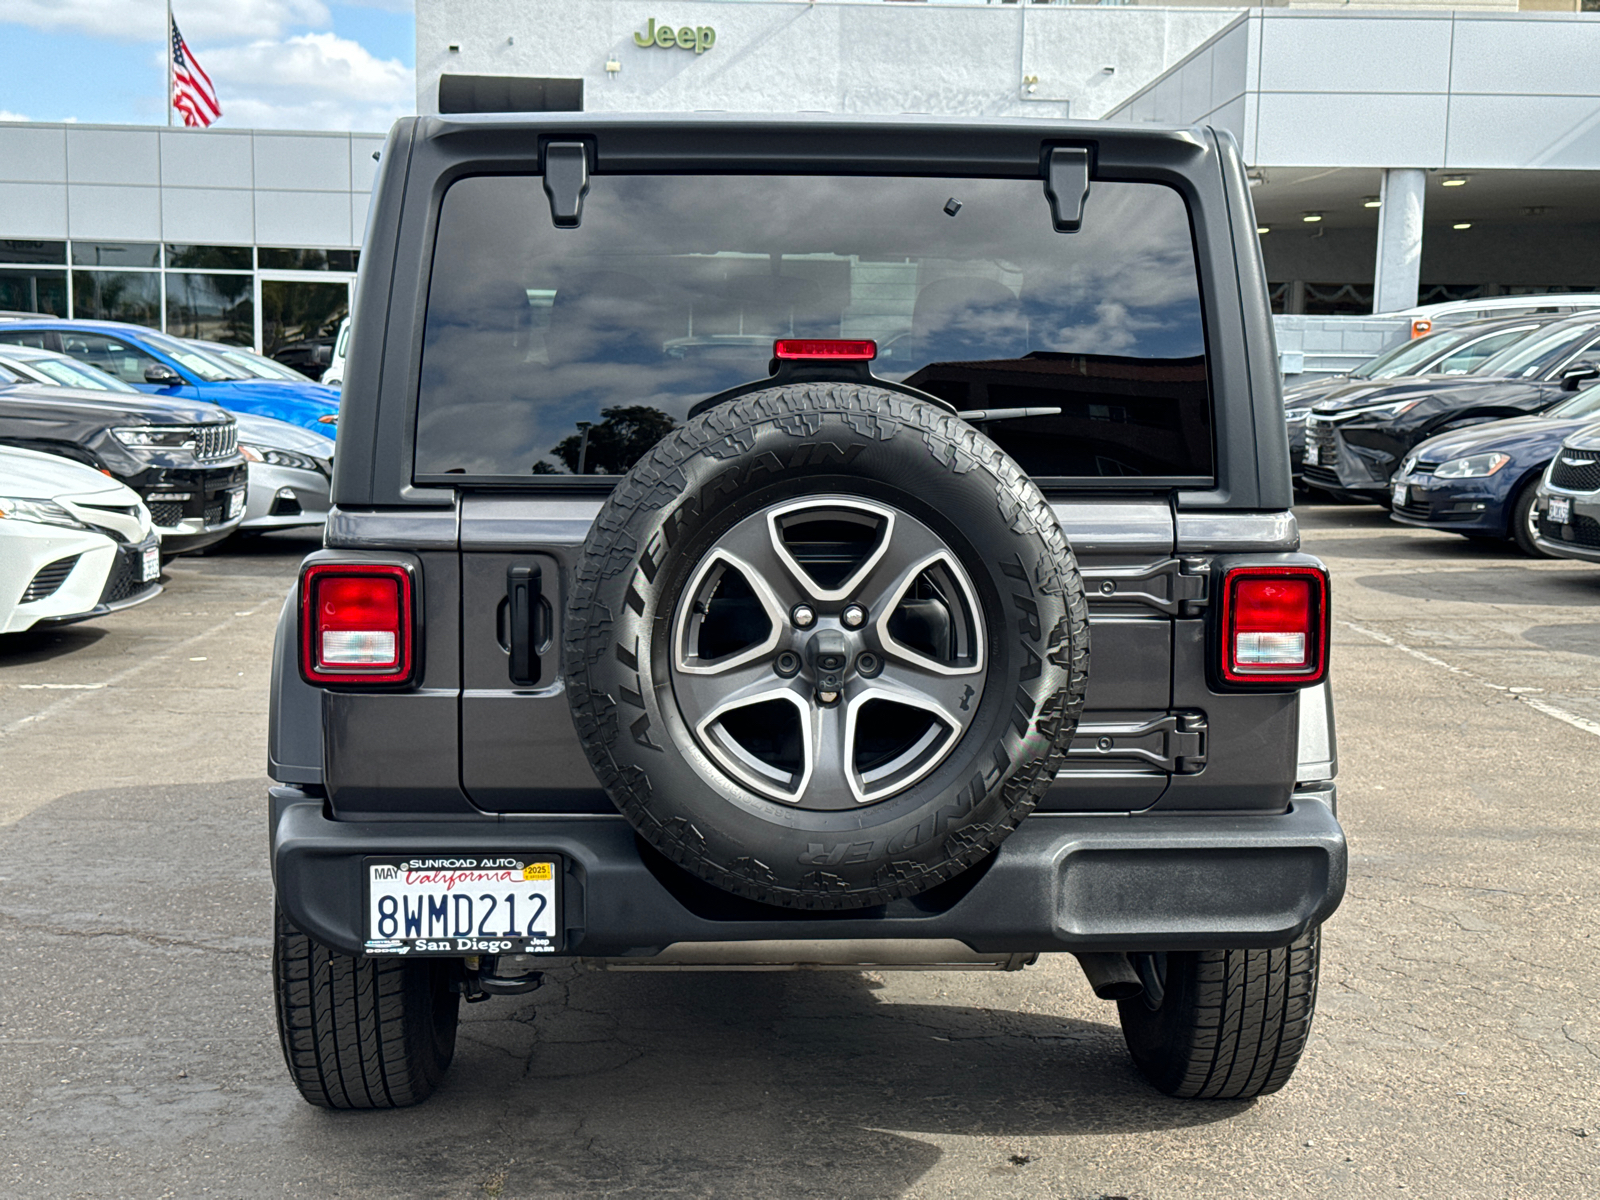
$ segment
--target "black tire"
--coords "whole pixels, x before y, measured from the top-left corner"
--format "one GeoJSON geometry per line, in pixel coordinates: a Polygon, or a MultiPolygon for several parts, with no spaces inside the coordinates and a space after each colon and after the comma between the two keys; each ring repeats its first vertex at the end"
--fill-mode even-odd
{"type": "Polygon", "coordinates": [[[593,525],[567,609],[565,654],[569,698],[578,734],[597,776],[618,808],[652,846],[693,874],[737,896],[797,909],[840,910],[882,904],[945,882],[990,854],[1034,807],[1059,770],[1081,710],[1088,672],[1087,607],[1077,567],[1050,506],[1022,470],[979,431],[931,404],[869,385],[798,384],[760,390],[708,410],[662,440],[615,489],[593,525]],[[972,716],[946,758],[923,779],[866,807],[834,812],[780,807],[719,772],[679,713],[668,666],[671,616],[694,566],[728,529],[769,505],[828,492],[894,506],[936,532],[969,575],[984,615],[987,673],[972,716]]]}
{"type": "Polygon", "coordinates": [[[442,1078],[453,1058],[460,997],[451,990],[451,962],[441,959],[400,960],[353,957],[330,951],[294,928],[279,911],[273,957],[277,1018],[284,1059],[294,1082],[307,1102],[330,1109],[402,1108],[425,1100],[442,1078]]]}
{"type": "Polygon", "coordinates": [[[1533,534],[1534,505],[1538,486],[1541,476],[1537,473],[1520,487],[1512,504],[1508,520],[1508,533],[1510,539],[1523,554],[1534,558],[1546,558],[1553,557],[1535,542],[1533,534]]]}
{"type": "Polygon", "coordinates": [[[1284,949],[1189,952],[1135,957],[1135,964],[1146,981],[1146,994],[1118,1002],[1125,1042],[1141,1072],[1159,1090],[1175,1097],[1225,1100],[1246,1099],[1275,1092],[1289,1080],[1307,1044],[1314,1009],[1319,967],[1319,931],[1315,928],[1284,949]],[[1151,974],[1164,990],[1158,1006],[1149,1003],[1151,974]]]}

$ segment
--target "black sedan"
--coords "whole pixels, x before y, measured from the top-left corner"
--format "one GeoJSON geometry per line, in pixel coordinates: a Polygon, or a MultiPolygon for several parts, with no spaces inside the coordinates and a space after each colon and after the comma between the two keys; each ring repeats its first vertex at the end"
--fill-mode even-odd
{"type": "Polygon", "coordinates": [[[1474,375],[1427,375],[1384,383],[1352,384],[1314,406],[1308,420],[1302,483],[1340,498],[1390,504],[1392,477],[1408,453],[1422,441],[1449,430],[1544,411],[1600,376],[1600,314],[1591,313],[1550,323],[1487,361],[1474,375]]]}
{"type": "Polygon", "coordinates": [[[238,446],[234,416],[211,404],[108,391],[93,391],[21,382],[15,374],[0,368],[0,444],[49,453],[84,463],[131,487],[145,501],[160,536],[163,555],[198,549],[229,536],[243,519],[247,468],[238,446]]]}
{"type": "Polygon", "coordinates": [[[1513,317],[1482,320],[1447,327],[1401,343],[1349,372],[1321,377],[1289,386],[1284,391],[1285,416],[1288,429],[1292,471],[1298,479],[1303,465],[1306,423],[1310,410],[1316,405],[1351,386],[1427,374],[1453,376],[1476,372],[1492,357],[1555,318],[1536,314],[1526,314],[1513,317]]]}

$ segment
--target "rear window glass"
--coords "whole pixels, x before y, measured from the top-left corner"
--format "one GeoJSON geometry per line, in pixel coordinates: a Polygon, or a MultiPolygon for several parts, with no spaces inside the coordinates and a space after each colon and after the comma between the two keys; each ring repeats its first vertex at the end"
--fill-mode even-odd
{"type": "Polygon", "coordinates": [[[600,175],[592,178],[579,229],[556,229],[538,177],[471,177],[455,182],[442,202],[424,335],[415,465],[419,478],[619,475],[709,396],[767,377],[776,337],[874,339],[880,347],[873,374],[944,398],[963,410],[1034,409],[1030,415],[988,421],[986,430],[1035,477],[1202,479],[1212,475],[1212,443],[1207,368],[1194,251],[1187,211],[1178,193],[1156,184],[1095,182],[1078,233],[1056,233],[1040,180],[877,177],[600,175]]]}

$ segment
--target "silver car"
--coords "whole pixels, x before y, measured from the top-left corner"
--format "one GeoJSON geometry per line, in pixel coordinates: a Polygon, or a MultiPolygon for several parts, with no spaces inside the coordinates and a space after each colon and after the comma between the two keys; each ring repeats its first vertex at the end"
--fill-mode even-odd
{"type": "Polygon", "coordinates": [[[1552,555],[1600,563],[1600,424],[1585,427],[1568,437],[1546,471],[1534,504],[1536,517],[1535,540],[1539,547],[1552,555]]]}
{"type": "Polygon", "coordinates": [[[296,425],[260,415],[236,413],[241,451],[248,463],[248,483],[245,510],[240,530],[247,533],[277,529],[321,526],[329,510],[333,440],[296,425]]]}

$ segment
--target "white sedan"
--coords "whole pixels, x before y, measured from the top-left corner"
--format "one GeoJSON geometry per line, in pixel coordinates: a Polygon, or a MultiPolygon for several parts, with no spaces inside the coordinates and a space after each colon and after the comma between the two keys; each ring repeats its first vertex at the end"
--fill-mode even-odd
{"type": "Polygon", "coordinates": [[[63,623],[99,616],[151,599],[161,591],[159,541],[146,507],[134,491],[92,468],[58,457],[26,450],[0,447],[0,633],[19,633],[39,623],[63,623]]]}

